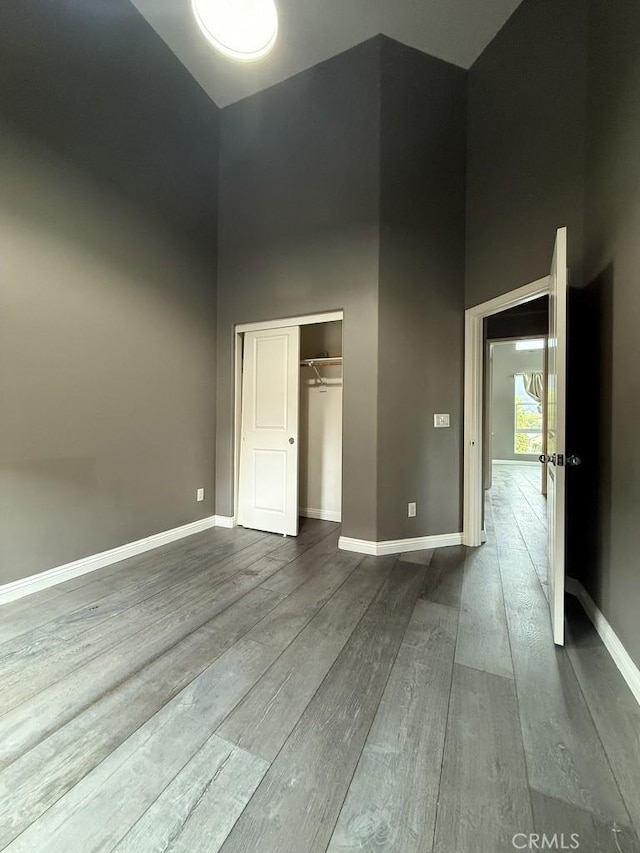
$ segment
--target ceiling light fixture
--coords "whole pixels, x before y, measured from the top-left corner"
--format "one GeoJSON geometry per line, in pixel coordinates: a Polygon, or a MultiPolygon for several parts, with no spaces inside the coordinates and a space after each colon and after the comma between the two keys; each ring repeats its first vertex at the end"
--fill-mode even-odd
{"type": "Polygon", "coordinates": [[[270,52],[275,43],[278,30],[278,15],[274,0],[192,0],[192,7],[195,18],[201,30],[210,43],[221,53],[228,57],[242,61],[254,61],[262,58],[270,52]]]}

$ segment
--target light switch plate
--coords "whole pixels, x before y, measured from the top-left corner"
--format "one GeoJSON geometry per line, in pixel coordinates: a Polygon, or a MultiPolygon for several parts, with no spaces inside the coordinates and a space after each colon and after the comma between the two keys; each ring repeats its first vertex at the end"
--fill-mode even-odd
{"type": "Polygon", "coordinates": [[[450,427],[450,414],[434,414],[434,428],[445,428],[450,427]]]}
{"type": "Polygon", "coordinates": [[[196,492],[196,501],[203,501],[205,496],[205,492],[204,488],[198,488],[196,492]]]}

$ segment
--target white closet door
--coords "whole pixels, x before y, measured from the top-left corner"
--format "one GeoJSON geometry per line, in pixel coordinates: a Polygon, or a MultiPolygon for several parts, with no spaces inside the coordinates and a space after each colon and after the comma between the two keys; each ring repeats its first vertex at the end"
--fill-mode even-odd
{"type": "Polygon", "coordinates": [[[245,333],[242,392],[242,416],[238,523],[246,527],[282,534],[298,535],[298,436],[300,363],[300,331],[299,326],[245,333]]]}

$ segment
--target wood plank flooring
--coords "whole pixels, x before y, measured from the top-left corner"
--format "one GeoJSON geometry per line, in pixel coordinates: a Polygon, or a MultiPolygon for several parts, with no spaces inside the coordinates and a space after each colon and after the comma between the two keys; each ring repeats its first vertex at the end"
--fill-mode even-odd
{"type": "Polygon", "coordinates": [[[640,709],[580,608],[569,604],[567,650],[553,647],[545,591],[545,509],[536,468],[496,466],[487,504],[488,542],[480,549],[452,548],[379,558],[337,551],[337,525],[305,519],[298,538],[288,539],[241,529],[207,531],[0,608],[0,849],[18,853],[341,853],[359,851],[398,853],[498,853],[518,848],[528,836],[579,837],[579,851],[640,853],[640,709]]]}

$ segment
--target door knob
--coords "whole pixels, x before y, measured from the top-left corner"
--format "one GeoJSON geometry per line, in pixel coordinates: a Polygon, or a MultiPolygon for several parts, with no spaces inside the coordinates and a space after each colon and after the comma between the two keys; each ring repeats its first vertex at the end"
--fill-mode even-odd
{"type": "Polygon", "coordinates": [[[295,438],[291,437],[289,439],[289,444],[291,445],[295,444],[295,438]]]}
{"type": "Polygon", "coordinates": [[[538,457],[541,464],[550,463],[561,467],[565,465],[576,467],[582,464],[581,458],[575,455],[572,455],[565,458],[563,454],[554,454],[550,456],[542,454],[538,457]]]}

